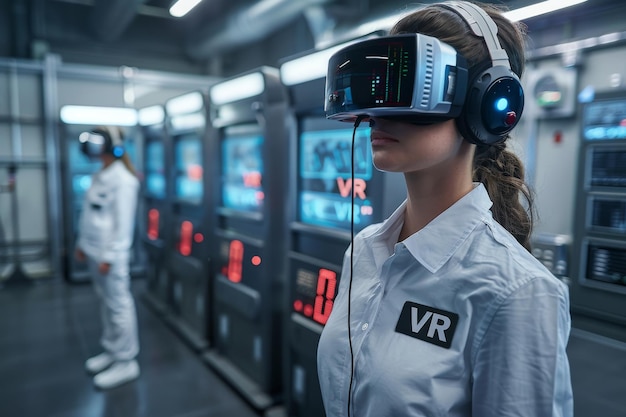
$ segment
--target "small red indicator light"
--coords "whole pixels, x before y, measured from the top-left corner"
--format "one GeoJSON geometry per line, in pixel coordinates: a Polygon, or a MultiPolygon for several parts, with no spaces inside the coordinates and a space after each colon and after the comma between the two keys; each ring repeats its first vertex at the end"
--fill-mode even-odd
{"type": "Polygon", "coordinates": [[[203,242],[204,238],[203,234],[199,233],[195,233],[197,234],[194,234],[194,240],[196,243],[200,243],[203,242]]]}
{"type": "Polygon", "coordinates": [[[157,240],[159,233],[159,222],[160,214],[158,210],[153,208],[148,211],[148,229],[147,234],[150,240],[157,240]]]}
{"type": "Polygon", "coordinates": [[[242,264],[244,253],[244,247],[242,242],[238,240],[234,240],[230,242],[229,249],[229,257],[227,278],[232,282],[237,283],[241,282],[242,278],[242,264]]]}
{"type": "Polygon", "coordinates": [[[191,248],[192,246],[191,239],[193,231],[193,224],[189,221],[182,221],[180,229],[180,236],[179,251],[182,255],[187,256],[191,254],[191,248]]]}
{"type": "Polygon", "coordinates": [[[303,312],[305,316],[310,317],[313,315],[313,306],[309,304],[308,304],[304,306],[303,312]]]}
{"type": "Polygon", "coordinates": [[[260,256],[253,256],[251,260],[251,263],[255,266],[257,266],[261,264],[261,260],[260,256]]]}
{"type": "Polygon", "coordinates": [[[511,126],[515,124],[517,120],[517,116],[515,112],[513,111],[509,111],[511,112],[507,112],[504,122],[507,126],[511,126]]]}
{"type": "Polygon", "coordinates": [[[203,169],[201,165],[197,165],[193,164],[195,165],[190,165],[187,170],[187,175],[190,180],[198,181],[202,179],[203,171],[203,169]]]}
{"type": "Polygon", "coordinates": [[[294,310],[297,312],[302,312],[303,308],[303,302],[300,300],[295,300],[293,304],[294,310]]]}

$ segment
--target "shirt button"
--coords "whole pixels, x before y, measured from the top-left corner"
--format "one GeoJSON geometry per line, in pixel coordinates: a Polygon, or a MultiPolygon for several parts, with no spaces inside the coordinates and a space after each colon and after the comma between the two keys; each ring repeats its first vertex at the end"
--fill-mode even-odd
{"type": "Polygon", "coordinates": [[[365,331],[368,327],[368,323],[364,323],[362,326],[362,330],[365,331]]]}

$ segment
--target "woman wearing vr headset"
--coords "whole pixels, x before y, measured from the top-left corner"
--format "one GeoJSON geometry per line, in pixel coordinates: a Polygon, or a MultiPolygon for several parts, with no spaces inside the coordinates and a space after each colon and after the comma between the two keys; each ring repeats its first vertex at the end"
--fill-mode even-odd
{"type": "MultiPolygon", "coordinates": [[[[573,400],[566,347],[570,328],[568,289],[529,253],[533,205],[520,160],[506,148],[509,128],[495,137],[482,134],[479,128],[466,128],[473,123],[486,124],[490,115],[467,121],[475,110],[471,95],[487,91],[476,107],[488,102],[490,89],[473,88],[473,83],[494,82],[490,73],[495,61],[488,30],[506,52],[512,73],[503,77],[508,80],[521,76],[524,64],[524,28],[507,20],[495,7],[462,2],[430,4],[398,21],[390,35],[429,36],[449,45],[467,61],[469,92],[459,115],[442,121],[417,113],[395,116],[391,110],[372,107],[355,109],[351,115],[370,123],[374,166],[383,171],[404,172],[408,199],[383,223],[368,227],[355,236],[345,256],[340,285],[329,320],[323,330],[318,347],[318,373],[327,417],[406,417],[410,416],[483,417],[523,416],[528,417],[565,417],[573,415],[573,400]],[[482,18],[483,33],[478,35],[475,28],[482,18]]],[[[330,90],[329,101],[338,100],[349,77],[345,77],[330,90]]],[[[503,124],[515,125],[523,104],[505,113],[503,124]]],[[[362,54],[373,64],[381,61],[379,54],[362,54]]],[[[498,111],[506,107],[500,98],[493,102],[498,111]]],[[[329,74],[343,67],[330,61],[329,74]]],[[[348,68],[353,60],[339,59],[348,68]]],[[[356,97],[353,82],[350,96],[356,97]]]]}
{"type": "Polygon", "coordinates": [[[133,166],[124,150],[121,130],[116,127],[100,127],[80,135],[81,149],[89,158],[102,160],[102,169],[92,176],[92,183],[86,195],[79,223],[78,238],[76,246],[76,259],[87,262],[96,292],[100,301],[102,326],[101,344],[104,352],[86,360],[85,367],[88,372],[95,375],[93,380],[96,387],[102,389],[112,388],[137,378],[140,372],[136,359],[139,349],[135,303],[130,290],[129,261],[133,237],[139,186],[133,166]]]}

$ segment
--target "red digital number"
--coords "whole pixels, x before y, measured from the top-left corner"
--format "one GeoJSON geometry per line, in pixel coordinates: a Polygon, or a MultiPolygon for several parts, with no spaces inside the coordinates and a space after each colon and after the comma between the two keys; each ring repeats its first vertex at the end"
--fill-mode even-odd
{"type": "Polygon", "coordinates": [[[333,307],[333,301],[335,297],[335,293],[337,281],[335,272],[327,269],[322,268],[319,270],[318,277],[317,288],[313,315],[313,319],[320,324],[326,324],[333,307]]]}
{"type": "Polygon", "coordinates": [[[180,236],[179,251],[182,255],[187,256],[191,254],[192,243],[193,225],[190,221],[182,221],[180,229],[180,236]]]}
{"type": "Polygon", "coordinates": [[[160,214],[158,210],[153,208],[148,211],[148,229],[147,234],[150,240],[156,240],[159,235],[159,222],[160,214]]]}
{"type": "Polygon", "coordinates": [[[227,278],[232,282],[236,283],[241,282],[242,276],[242,263],[243,259],[244,247],[242,242],[238,240],[234,240],[230,242],[229,251],[229,258],[227,274],[227,278]]]}

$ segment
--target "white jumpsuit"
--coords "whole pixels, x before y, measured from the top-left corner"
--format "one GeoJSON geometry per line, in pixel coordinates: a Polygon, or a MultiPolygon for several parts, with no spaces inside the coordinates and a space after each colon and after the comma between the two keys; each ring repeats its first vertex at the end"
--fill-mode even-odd
{"type": "Polygon", "coordinates": [[[139,350],[135,304],[130,289],[129,264],[135,222],[139,183],[136,177],[127,170],[122,161],[118,160],[92,176],[92,184],[86,195],[79,224],[77,246],[86,254],[95,289],[100,299],[103,330],[101,341],[102,347],[117,361],[134,360],[139,350]],[[109,263],[111,267],[107,275],[101,274],[98,269],[99,263],[109,263]]]}

